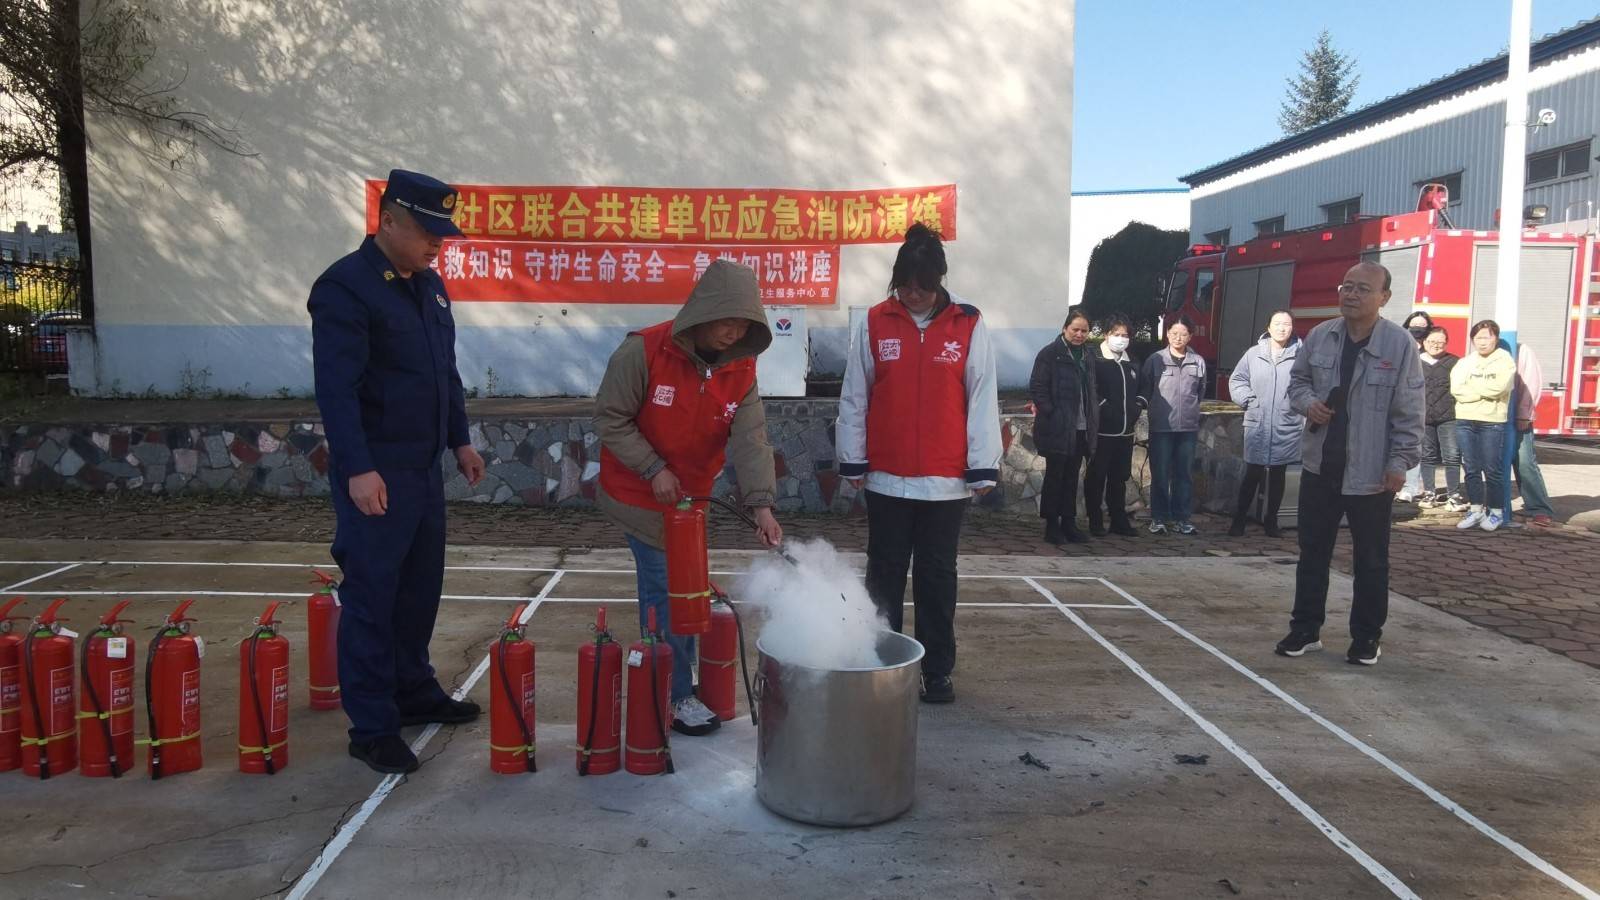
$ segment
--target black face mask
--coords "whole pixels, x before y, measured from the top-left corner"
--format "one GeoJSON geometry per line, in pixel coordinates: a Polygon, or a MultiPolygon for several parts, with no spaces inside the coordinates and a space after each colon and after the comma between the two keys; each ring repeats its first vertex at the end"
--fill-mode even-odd
{"type": "Polygon", "coordinates": [[[1412,327],[1407,330],[1419,342],[1425,339],[1430,330],[1428,327],[1412,327]]]}

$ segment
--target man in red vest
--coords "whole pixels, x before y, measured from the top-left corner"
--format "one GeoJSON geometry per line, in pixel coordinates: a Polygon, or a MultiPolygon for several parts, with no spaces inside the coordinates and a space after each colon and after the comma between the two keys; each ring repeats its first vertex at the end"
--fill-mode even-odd
{"type": "Polygon", "coordinates": [[[942,284],[947,268],[941,237],[920,223],[908,230],[893,269],[889,298],[873,307],[851,338],[836,427],[839,474],[858,488],[864,484],[868,518],[867,589],[893,629],[902,630],[907,567],[911,567],[916,639],[924,645],[922,700],[944,704],[955,699],[951,677],[955,661],[954,617],[957,594],[956,557],[964,515],[972,495],[983,495],[996,485],[1002,451],[994,359],[988,335],[978,309],[951,295],[942,284]]]}
{"type": "Polygon", "coordinates": [[[595,428],[602,445],[598,506],[624,533],[636,563],[641,629],[651,608],[674,653],[671,693],[674,731],[699,736],[718,729],[720,722],[694,694],[691,668],[695,653],[694,638],[670,635],[662,515],[684,496],[709,496],[729,454],[744,505],[752,510],[763,544],[777,547],[783,534],[771,511],[776,492],[774,461],[756,381],[756,358],[773,340],[761,304],[756,274],[749,268],[721,259],[708,267],[675,319],[630,334],[611,357],[596,396],[595,428]]]}

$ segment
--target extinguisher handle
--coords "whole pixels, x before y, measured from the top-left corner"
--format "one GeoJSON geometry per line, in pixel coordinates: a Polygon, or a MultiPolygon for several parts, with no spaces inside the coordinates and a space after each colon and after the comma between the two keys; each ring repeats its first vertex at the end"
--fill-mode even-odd
{"type": "Polygon", "coordinates": [[[185,614],[194,601],[192,598],[183,600],[179,604],[166,618],[164,624],[168,626],[174,626],[183,621],[196,621],[185,614]]]}
{"type": "Polygon", "coordinates": [[[268,606],[263,613],[257,620],[258,627],[267,628],[272,628],[275,624],[274,616],[279,605],[279,601],[272,601],[268,606]]]}
{"type": "Polygon", "coordinates": [[[11,599],[0,606],[0,620],[13,619],[21,619],[27,617],[13,616],[9,615],[17,606],[24,602],[25,598],[21,596],[16,596],[11,599]]]}
{"type": "Polygon", "coordinates": [[[41,614],[37,617],[36,622],[44,626],[57,621],[66,621],[63,617],[56,615],[60,609],[67,601],[67,597],[61,597],[52,601],[41,614]]]}
{"type": "Polygon", "coordinates": [[[313,573],[315,577],[310,583],[315,584],[319,584],[326,588],[330,588],[337,583],[337,579],[319,570],[314,569],[313,573]]]}
{"type": "Polygon", "coordinates": [[[132,603],[128,600],[123,600],[115,604],[112,609],[100,618],[99,622],[100,626],[108,628],[121,621],[128,621],[119,618],[120,614],[132,603]]]}
{"type": "Polygon", "coordinates": [[[508,632],[517,631],[522,627],[521,617],[527,605],[528,604],[520,602],[508,618],[504,626],[504,630],[508,632]]]}

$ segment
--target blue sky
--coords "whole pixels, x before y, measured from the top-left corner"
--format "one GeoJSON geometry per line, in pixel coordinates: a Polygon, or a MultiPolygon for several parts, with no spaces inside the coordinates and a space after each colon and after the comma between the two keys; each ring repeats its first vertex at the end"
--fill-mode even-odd
{"type": "MultiPolygon", "coordinates": [[[[1509,0],[1426,0],[1412,3],[1372,0],[1311,4],[1240,0],[1232,4],[1180,2],[1176,0],[1077,0],[1072,189],[1076,191],[1180,187],[1177,177],[1280,138],[1277,119],[1286,77],[1298,73],[1298,60],[1325,26],[1339,49],[1355,56],[1361,81],[1351,109],[1380,100],[1501,52],[1509,30],[1509,0]]],[[[1600,14],[1598,0],[1533,0],[1534,39],[1600,14]]]]}

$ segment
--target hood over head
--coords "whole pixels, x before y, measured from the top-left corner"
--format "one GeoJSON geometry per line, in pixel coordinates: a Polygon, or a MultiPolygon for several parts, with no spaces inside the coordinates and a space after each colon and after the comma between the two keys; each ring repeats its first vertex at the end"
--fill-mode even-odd
{"type": "Polygon", "coordinates": [[[725,318],[741,318],[750,321],[750,326],[744,337],[721,355],[716,363],[721,364],[760,354],[771,344],[772,337],[760,299],[760,290],[756,274],[751,268],[720,258],[711,263],[673,320],[672,333],[675,342],[687,352],[694,353],[692,330],[695,326],[725,318]]]}

